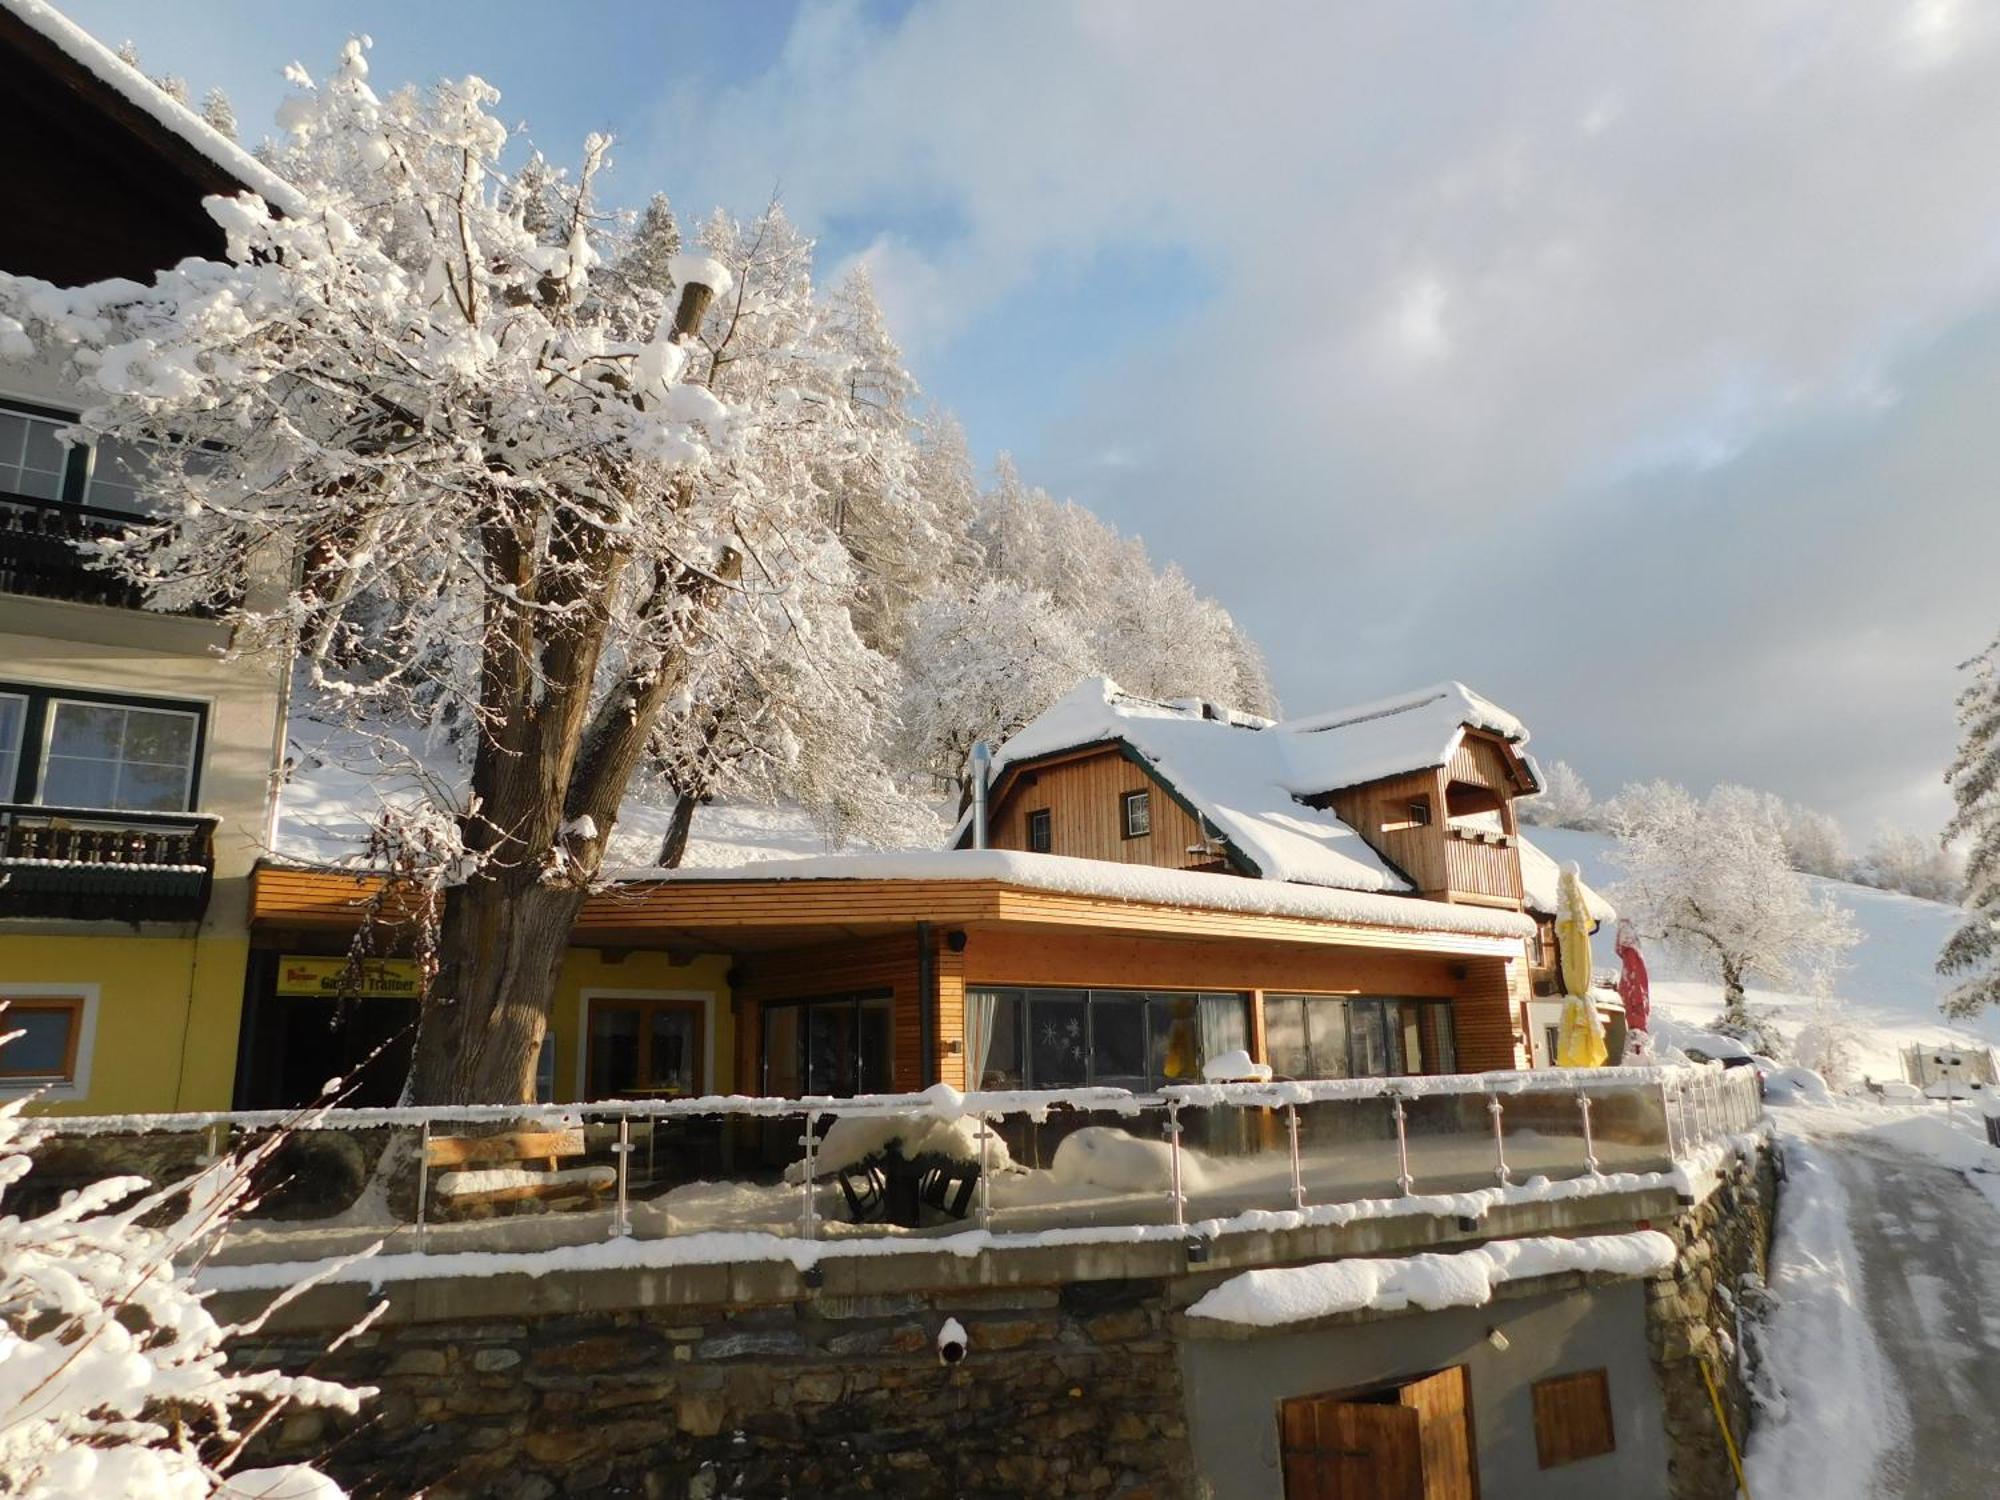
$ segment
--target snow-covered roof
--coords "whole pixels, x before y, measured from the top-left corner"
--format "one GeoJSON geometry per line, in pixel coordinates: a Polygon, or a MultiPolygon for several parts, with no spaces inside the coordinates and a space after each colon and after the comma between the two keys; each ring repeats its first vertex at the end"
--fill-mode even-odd
{"type": "Polygon", "coordinates": [[[1301,799],[1447,763],[1468,727],[1488,730],[1519,746],[1529,737],[1519,720],[1456,681],[1338,712],[1274,722],[1193,700],[1165,702],[1127,693],[1108,678],[1092,676],[1004,743],[994,757],[994,772],[1093,744],[1121,743],[1141,757],[1265,878],[1362,891],[1404,892],[1412,887],[1333,811],[1309,806],[1301,799]]]}
{"type": "Polygon", "coordinates": [[[1328,793],[1407,772],[1447,765],[1468,728],[1490,731],[1518,748],[1530,739],[1522,721],[1457,681],[1448,681],[1402,695],[1341,710],[1283,721],[1274,728],[1288,738],[1287,759],[1302,790],[1328,793]]]}
{"type": "MultiPolygon", "coordinates": [[[[1561,871],[1559,863],[1524,836],[1517,838],[1526,905],[1530,911],[1553,918],[1558,914],[1558,889],[1561,871]]],[[[1592,921],[1599,923],[1616,920],[1617,910],[1586,883],[1578,880],[1592,921]]]]}
{"type": "Polygon", "coordinates": [[[1531,932],[1531,920],[1518,913],[1492,908],[1418,901],[1372,891],[1340,890],[1288,882],[1247,880],[1200,872],[1022,851],[962,849],[833,855],[762,861],[733,868],[620,869],[614,875],[621,881],[658,880],[663,882],[893,880],[932,882],[990,880],[1033,889],[1157,905],[1515,939],[1531,932]]]}
{"type": "Polygon", "coordinates": [[[186,105],[171,97],[142,73],[43,0],[0,0],[0,12],[9,15],[57,48],[167,132],[181,140],[223,172],[286,213],[296,215],[304,212],[304,200],[297,190],[243,148],[220,133],[186,105]]]}

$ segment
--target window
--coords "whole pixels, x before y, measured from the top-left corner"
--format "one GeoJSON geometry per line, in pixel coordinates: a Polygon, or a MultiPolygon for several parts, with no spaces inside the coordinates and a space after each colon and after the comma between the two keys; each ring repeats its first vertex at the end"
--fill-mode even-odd
{"type": "Polygon", "coordinates": [[[205,717],[198,706],[25,687],[0,687],[0,801],[60,808],[134,812],[188,812],[195,807],[205,717]]]}
{"type": "Polygon", "coordinates": [[[630,998],[596,995],[588,997],[585,1073],[585,1096],[590,1099],[699,1096],[705,1088],[706,1004],[698,998],[630,998]]]}
{"type": "Polygon", "coordinates": [[[992,1023],[982,1056],[975,1059],[980,1088],[1104,1086],[1143,1092],[1171,1083],[1199,1081],[1204,1062],[1227,1051],[1249,1048],[1248,998],[1239,993],[1160,992],[1047,988],[976,991],[971,997],[992,1008],[992,1023]]]}
{"type": "Polygon", "coordinates": [[[20,693],[0,693],[0,802],[14,799],[18,782],[28,699],[20,693]]]}
{"type": "Polygon", "coordinates": [[[842,1097],[890,1091],[893,1087],[892,998],[884,994],[822,996],[807,1000],[768,1003],[761,1007],[762,1070],[764,1093],[776,1096],[827,1095],[842,1097]]]}
{"type": "Polygon", "coordinates": [[[145,452],[139,445],[114,438],[103,438],[92,446],[88,475],[82,501],[91,507],[143,515],[148,509],[146,498],[150,485],[145,452]]]}
{"type": "Polygon", "coordinates": [[[18,1031],[23,1034],[0,1046],[0,1081],[9,1084],[70,1083],[75,1080],[77,1058],[83,1030],[85,1002],[81,997],[37,997],[7,1000],[5,1012],[0,1012],[0,1035],[18,1031]]]}
{"type": "Polygon", "coordinates": [[[1027,837],[1028,849],[1032,852],[1050,852],[1052,845],[1051,814],[1049,809],[1031,810],[1027,816],[1027,837]]]}
{"type": "Polygon", "coordinates": [[[76,451],[55,436],[72,420],[66,414],[0,401],[0,493],[54,501],[73,498],[72,456],[76,451]]]}
{"type": "Polygon", "coordinates": [[[1451,1073],[1457,1068],[1451,1002],[1431,999],[1267,994],[1264,999],[1267,1058],[1278,1077],[1321,1079],[1451,1073]]]}
{"type": "Polygon", "coordinates": [[[1140,790],[1123,793],[1121,797],[1123,836],[1128,839],[1146,836],[1151,833],[1150,812],[1150,790],[1140,790]]]}
{"type": "Polygon", "coordinates": [[[1428,797],[1418,797],[1408,803],[1408,821],[1411,826],[1422,827],[1431,824],[1431,805],[1428,797]]]}
{"type": "Polygon", "coordinates": [[[1547,1469],[1612,1452],[1616,1448],[1607,1371],[1602,1368],[1537,1381],[1532,1387],[1535,1431],[1540,1468],[1547,1469]]]}

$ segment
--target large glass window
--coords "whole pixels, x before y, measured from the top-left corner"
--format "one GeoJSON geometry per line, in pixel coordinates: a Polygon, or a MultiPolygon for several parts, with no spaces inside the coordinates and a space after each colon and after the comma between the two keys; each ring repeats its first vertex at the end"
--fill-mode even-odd
{"type": "Polygon", "coordinates": [[[787,1096],[814,1095],[846,1096],[890,1091],[893,1086],[893,1004],[887,995],[843,995],[762,1006],[762,1070],[766,1094],[787,1096]]]}
{"type": "Polygon", "coordinates": [[[587,1098],[692,1097],[704,1091],[705,1007],[699,1000],[671,998],[625,998],[594,996],[589,999],[586,1069],[587,1098]]]}
{"type": "Polygon", "coordinates": [[[1263,997],[1267,1057],[1279,1077],[1315,1079],[1449,1073],[1457,1069],[1450,1002],[1442,999],[1326,996],[1272,993],[1263,997]]]}
{"type": "Polygon", "coordinates": [[[991,1006],[993,1020],[976,1084],[985,1089],[1102,1086],[1145,1092],[1170,1083],[1199,1081],[1208,1059],[1249,1045],[1247,997],[1239,993],[1162,992],[1070,989],[995,989],[978,991],[970,997],[978,1007],[991,1006]]]}
{"type": "Polygon", "coordinates": [[[189,810],[199,715],[188,711],[56,698],[49,702],[47,738],[39,801],[45,805],[110,810],[168,812],[189,810]]]}

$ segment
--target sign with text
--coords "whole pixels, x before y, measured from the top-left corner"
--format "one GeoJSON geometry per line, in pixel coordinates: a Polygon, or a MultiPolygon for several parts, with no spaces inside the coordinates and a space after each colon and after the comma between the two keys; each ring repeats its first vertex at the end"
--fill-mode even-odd
{"type": "Polygon", "coordinates": [[[420,967],[412,960],[368,959],[355,966],[345,957],[283,955],[280,959],[275,993],[281,997],[339,997],[418,999],[421,982],[420,967]]]}

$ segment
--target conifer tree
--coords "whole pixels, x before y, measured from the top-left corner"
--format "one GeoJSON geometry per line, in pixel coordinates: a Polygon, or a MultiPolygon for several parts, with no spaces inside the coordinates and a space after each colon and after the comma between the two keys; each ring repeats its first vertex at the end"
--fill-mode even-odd
{"type": "Polygon", "coordinates": [[[1946,1014],[1964,1018],[2000,1002],[2000,637],[1963,666],[1970,679],[1957,700],[1957,716],[1961,731],[1960,749],[1946,774],[1956,809],[1945,831],[1945,839],[1964,839],[1968,848],[1961,900],[1967,917],[1947,942],[1937,963],[1938,972],[1959,981],[1943,1003],[1946,1014]]]}

